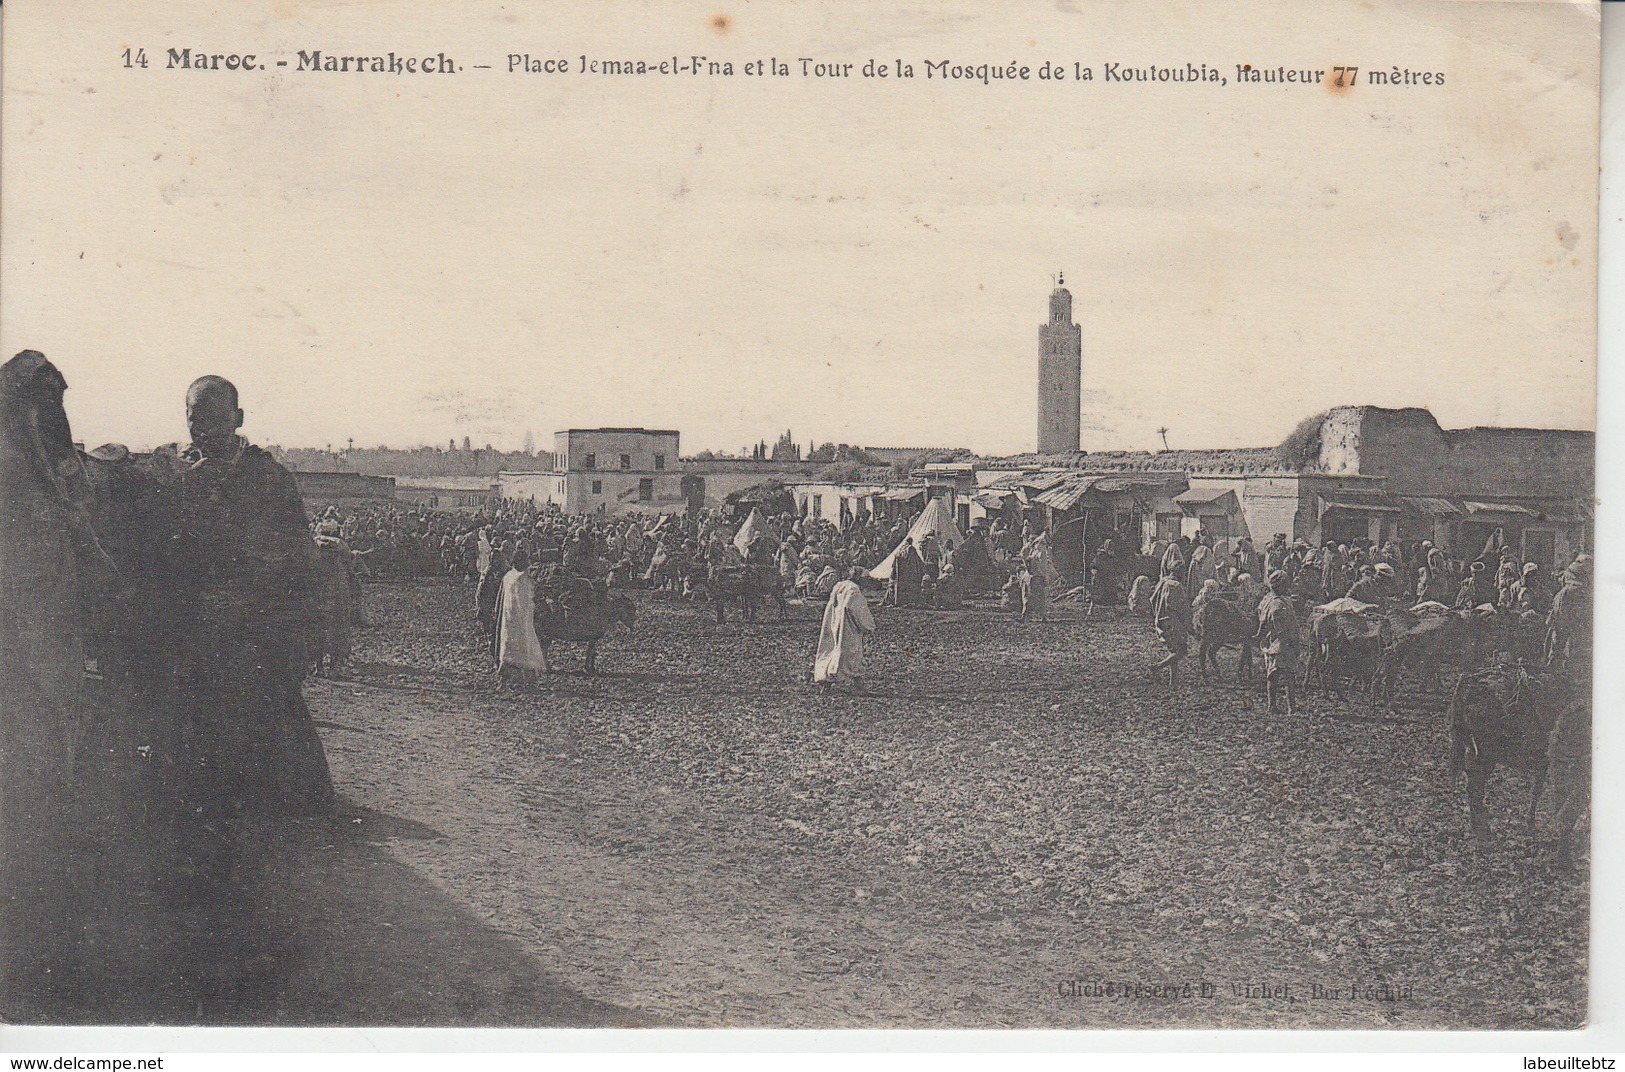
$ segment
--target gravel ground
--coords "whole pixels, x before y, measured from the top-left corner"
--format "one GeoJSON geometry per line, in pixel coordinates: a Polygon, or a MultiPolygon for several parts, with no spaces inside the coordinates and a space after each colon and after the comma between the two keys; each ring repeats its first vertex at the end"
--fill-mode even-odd
{"type": "Polygon", "coordinates": [[[420,976],[437,978],[437,955],[459,966],[438,977],[483,999],[448,1005],[384,995],[351,1016],[404,1022],[605,1023],[759,1027],[1255,1027],[1542,1028],[1578,1026],[1585,1018],[1588,864],[1558,872],[1546,837],[1531,840],[1516,818],[1528,787],[1520,774],[1496,775],[1491,843],[1468,840],[1461,792],[1446,781],[1443,698],[1422,695],[1387,718],[1316,696],[1306,718],[1271,717],[1254,691],[1193,681],[1173,696],[1148,673],[1157,653],[1148,625],[1119,612],[1062,610],[1049,622],[1020,622],[981,608],[952,613],[878,610],[870,694],[828,693],[806,684],[821,607],[791,607],[785,620],[721,625],[697,607],[638,599],[639,625],[601,647],[598,676],[580,675],[580,646],[554,648],[558,672],[534,687],[497,687],[472,627],[470,586],[429,582],[371,585],[351,676],[306,688],[339,785],[388,874],[422,887],[467,920],[416,957],[420,976]],[[515,972],[558,982],[568,1001],[512,985],[515,972]],[[478,946],[499,943],[501,980],[480,979],[478,946]]]}

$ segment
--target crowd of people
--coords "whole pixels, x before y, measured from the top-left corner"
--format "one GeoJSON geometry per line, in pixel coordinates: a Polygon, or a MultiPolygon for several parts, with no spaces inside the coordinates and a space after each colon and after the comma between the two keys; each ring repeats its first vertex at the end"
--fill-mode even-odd
{"type": "MultiPolygon", "coordinates": [[[[328,665],[342,664],[349,651],[343,623],[360,618],[356,573],[407,577],[441,573],[477,582],[475,612],[497,670],[533,671],[532,644],[502,624],[515,605],[578,613],[602,604],[611,588],[644,586],[661,598],[696,598],[722,572],[756,569],[777,591],[843,608],[821,644],[818,662],[827,669],[846,663],[845,673],[815,671],[815,680],[851,680],[853,660],[861,664],[861,636],[873,626],[864,587],[890,608],[952,608],[975,596],[997,597],[1000,609],[1027,618],[1043,618],[1067,580],[1058,566],[1050,532],[1001,515],[975,521],[958,541],[947,532],[915,532],[921,511],[885,520],[863,517],[840,527],[817,517],[783,516],[744,526],[736,510],[712,509],[697,516],[566,514],[551,506],[508,499],[472,514],[372,503],[344,512],[331,507],[312,522],[318,547],[355,566],[345,575],[336,564],[325,572],[330,592],[328,665]],[[830,639],[850,619],[845,641],[830,639]],[[530,578],[522,593],[514,573],[530,578]]],[[[1552,629],[1573,633],[1577,619],[1588,616],[1589,556],[1582,556],[1558,577],[1519,557],[1498,532],[1470,559],[1426,540],[1327,541],[1318,547],[1277,534],[1261,549],[1248,539],[1215,539],[1201,532],[1137,547],[1127,533],[1109,533],[1090,553],[1086,575],[1069,578],[1096,604],[1148,608],[1168,654],[1158,666],[1177,684],[1178,664],[1188,653],[1196,613],[1207,601],[1225,600],[1256,621],[1271,705],[1295,703],[1290,672],[1302,654],[1302,626],[1310,608],[1338,599],[1376,606],[1432,604],[1454,609],[1489,607],[1552,621],[1552,629]]]]}
{"type": "Polygon", "coordinates": [[[1553,579],[1538,563],[1523,561],[1497,529],[1474,558],[1464,559],[1429,541],[1328,541],[1318,548],[1278,533],[1261,552],[1248,540],[1214,541],[1201,534],[1153,544],[1146,559],[1157,564],[1158,579],[1153,586],[1148,572],[1137,576],[1129,596],[1130,609],[1146,608],[1167,653],[1155,669],[1169,671],[1170,687],[1177,687],[1179,663],[1188,653],[1196,615],[1207,601],[1228,600],[1258,625],[1254,638],[1264,658],[1267,691],[1272,712],[1284,701],[1288,714],[1295,708],[1295,675],[1303,649],[1303,623],[1313,607],[1334,605],[1355,613],[1362,607],[1473,611],[1508,615],[1546,626],[1545,664],[1562,669],[1590,664],[1592,556],[1582,552],[1553,579]]]}
{"type": "Polygon", "coordinates": [[[341,672],[351,653],[350,627],[365,620],[359,579],[408,579],[440,575],[476,583],[473,611],[496,671],[505,678],[529,679],[545,662],[531,631],[516,623],[540,613],[585,616],[602,607],[612,589],[647,588],[655,598],[721,598],[710,588],[731,572],[754,571],[775,595],[830,601],[857,624],[836,641],[826,637],[815,681],[852,681],[861,676],[861,637],[870,618],[864,587],[884,605],[905,608],[949,608],[978,595],[997,597],[1004,610],[1041,619],[1062,581],[1048,533],[999,518],[977,521],[958,541],[949,533],[910,534],[921,519],[921,510],[886,520],[862,518],[841,527],[817,517],[740,518],[739,509],[711,509],[696,516],[565,514],[554,506],[506,499],[471,513],[392,503],[331,504],[312,513],[311,531],[318,553],[322,609],[311,669],[341,672]]]}

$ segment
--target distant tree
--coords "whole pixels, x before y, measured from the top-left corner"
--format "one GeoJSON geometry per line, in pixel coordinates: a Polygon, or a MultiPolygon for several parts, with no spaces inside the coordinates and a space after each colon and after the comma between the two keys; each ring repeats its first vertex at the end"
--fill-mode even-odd
{"type": "Polygon", "coordinates": [[[836,446],[832,443],[826,443],[812,450],[807,456],[808,462],[827,463],[836,461],[836,446]]]}
{"type": "Polygon", "coordinates": [[[469,453],[472,449],[470,438],[469,436],[465,435],[462,441],[462,450],[469,453]]]}
{"type": "Polygon", "coordinates": [[[787,430],[773,445],[770,456],[772,461],[801,461],[801,448],[794,442],[791,431],[787,430]]]}
{"type": "Polygon", "coordinates": [[[704,450],[693,456],[692,460],[704,462],[714,461],[718,459],[718,455],[714,452],[710,450],[704,450]]]}
{"type": "Polygon", "coordinates": [[[534,455],[536,450],[536,445],[533,431],[527,429],[524,440],[523,447],[523,452],[527,455],[534,455]]]}
{"type": "Polygon", "coordinates": [[[835,446],[835,461],[860,465],[872,465],[883,464],[878,462],[859,446],[842,443],[835,446]]]}
{"type": "Polygon", "coordinates": [[[898,476],[907,477],[917,468],[924,464],[926,455],[909,455],[894,460],[891,464],[892,471],[898,476]]]}
{"type": "Polygon", "coordinates": [[[817,471],[817,479],[826,483],[845,484],[856,483],[862,477],[862,467],[854,464],[831,464],[817,471]]]}

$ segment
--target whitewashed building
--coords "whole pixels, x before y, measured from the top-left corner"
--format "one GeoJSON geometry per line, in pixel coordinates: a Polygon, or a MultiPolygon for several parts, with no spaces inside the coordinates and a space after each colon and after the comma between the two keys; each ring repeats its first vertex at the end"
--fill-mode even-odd
{"type": "Polygon", "coordinates": [[[498,475],[503,497],[555,504],[566,513],[670,512],[684,510],[688,504],[683,490],[678,431],[637,428],[602,428],[561,430],[555,436],[553,469],[549,472],[504,472],[498,475]]]}

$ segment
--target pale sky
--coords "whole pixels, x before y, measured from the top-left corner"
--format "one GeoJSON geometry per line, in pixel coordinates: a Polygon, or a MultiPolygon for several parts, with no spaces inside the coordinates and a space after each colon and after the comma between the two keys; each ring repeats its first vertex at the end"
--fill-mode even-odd
{"type": "Polygon", "coordinates": [[[1496,424],[1592,428],[1595,374],[1597,11],[1592,4],[1460,3],[708,3],[150,2],[13,0],[6,8],[0,349],[40,348],[65,372],[76,436],[143,446],[184,437],[182,394],[196,375],[222,373],[240,385],[251,440],[292,445],[488,442],[511,449],[561,428],[606,424],[680,428],[685,452],[735,448],[791,427],[798,440],[1032,450],[1038,337],[1054,272],[1064,270],[1084,337],[1085,447],[1151,449],[1163,424],[1174,447],[1274,444],[1305,414],[1348,403],[1430,406],[1445,427],[1496,424]],[[509,52],[572,60],[706,56],[735,66],[767,57],[914,63],[916,79],[730,77],[505,74],[509,52]],[[296,60],[296,52],[448,54],[495,70],[409,76],[163,70],[168,47],[296,60]],[[1323,68],[1340,63],[1445,72],[1445,87],[1237,86],[1238,64],[1323,68]],[[924,60],[1091,66],[1096,81],[981,83],[926,80],[924,60]],[[1230,86],[1105,84],[1104,63],[1185,65],[1216,67],[1230,86]],[[124,70],[123,48],[145,47],[150,68],[124,70]]]}

